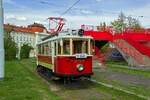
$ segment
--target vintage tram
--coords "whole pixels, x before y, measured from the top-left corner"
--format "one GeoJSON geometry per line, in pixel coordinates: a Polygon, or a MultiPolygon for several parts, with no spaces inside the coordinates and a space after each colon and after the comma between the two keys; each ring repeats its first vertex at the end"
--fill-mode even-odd
{"type": "Polygon", "coordinates": [[[72,33],[70,34],[64,32],[63,35],[60,34],[55,36],[49,36],[49,38],[45,39],[39,43],[38,42],[37,49],[38,53],[37,54],[37,67],[38,71],[41,71],[50,75],[56,76],[60,78],[78,78],[83,76],[85,77],[89,77],[93,74],[92,69],[92,56],[94,47],[93,42],[93,38],[89,36],[82,36],[80,33],[82,32],[76,32],[78,33],[72,32],[76,34],[77,35],[72,34],[72,33]],[[65,36],[64,34],[65,33],[65,36]]]}

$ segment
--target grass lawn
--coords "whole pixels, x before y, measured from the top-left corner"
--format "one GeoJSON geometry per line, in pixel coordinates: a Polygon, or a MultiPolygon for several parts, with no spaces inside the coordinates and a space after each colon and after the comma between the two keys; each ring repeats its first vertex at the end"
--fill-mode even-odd
{"type": "Polygon", "coordinates": [[[67,100],[99,100],[100,98],[103,100],[115,100],[119,99],[120,100],[141,100],[141,98],[135,97],[137,96],[127,94],[116,90],[99,85],[96,84],[84,83],[82,87],[87,86],[86,88],[73,88],[65,87],[62,85],[60,90],[55,92],[50,91],[50,87],[49,86],[41,77],[37,75],[35,70],[36,68],[35,59],[23,59],[25,60],[17,61],[18,60],[11,61],[7,61],[5,64],[5,72],[6,72],[4,80],[0,81],[0,100],[58,100],[62,99],[67,100]]]}
{"type": "Polygon", "coordinates": [[[137,75],[141,75],[146,77],[150,77],[150,70],[134,69],[130,68],[129,68],[127,64],[124,62],[115,62],[111,61],[113,62],[107,62],[106,64],[109,70],[110,68],[111,70],[125,73],[137,75]]]}
{"type": "Polygon", "coordinates": [[[29,66],[30,65],[34,65],[35,67],[35,63],[31,64],[28,65],[28,67],[32,68],[31,69],[27,69],[26,66],[24,63],[32,62],[29,60],[25,60],[23,61],[7,61],[5,64],[5,79],[1,81],[0,82],[0,100],[57,100],[60,98],[50,91],[48,85],[38,76],[34,73],[35,70],[33,66],[29,66]]]}

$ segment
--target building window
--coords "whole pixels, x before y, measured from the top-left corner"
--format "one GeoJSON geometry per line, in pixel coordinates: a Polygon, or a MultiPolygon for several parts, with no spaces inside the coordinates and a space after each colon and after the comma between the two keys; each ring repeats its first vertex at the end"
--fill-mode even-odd
{"type": "Polygon", "coordinates": [[[18,40],[18,35],[16,38],[16,42],[20,42],[18,40]]]}
{"type": "Polygon", "coordinates": [[[24,42],[26,39],[24,35],[24,37],[24,42]]]}
{"type": "Polygon", "coordinates": [[[20,36],[20,41],[22,41],[22,36],[20,36]]]}

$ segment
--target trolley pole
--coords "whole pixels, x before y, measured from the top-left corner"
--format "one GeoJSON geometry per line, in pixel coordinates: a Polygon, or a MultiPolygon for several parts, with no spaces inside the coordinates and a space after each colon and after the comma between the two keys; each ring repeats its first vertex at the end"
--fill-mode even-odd
{"type": "Polygon", "coordinates": [[[0,80],[4,78],[4,34],[3,21],[3,13],[2,0],[0,0],[0,80]]]}

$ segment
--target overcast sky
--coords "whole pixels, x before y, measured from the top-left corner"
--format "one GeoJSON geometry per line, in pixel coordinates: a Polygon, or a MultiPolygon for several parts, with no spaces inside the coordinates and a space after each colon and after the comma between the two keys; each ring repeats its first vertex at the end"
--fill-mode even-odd
{"type": "MultiPolygon", "coordinates": [[[[97,25],[101,22],[105,22],[108,24],[115,19],[117,19],[118,14],[122,11],[125,15],[131,16],[140,20],[143,26],[148,27],[150,27],[150,13],[149,15],[150,9],[150,0],[80,0],[80,2],[76,5],[67,13],[63,16],[66,20],[66,27],[75,28],[79,28],[81,24],[96,25],[97,25]],[[140,16],[145,16],[142,18],[138,16],[140,16]]],[[[19,25],[26,25],[31,24],[34,22],[38,22],[46,25],[49,22],[45,19],[51,16],[59,16],[75,2],[78,0],[3,0],[4,4],[4,13],[5,23],[9,23],[19,25]]]]}

